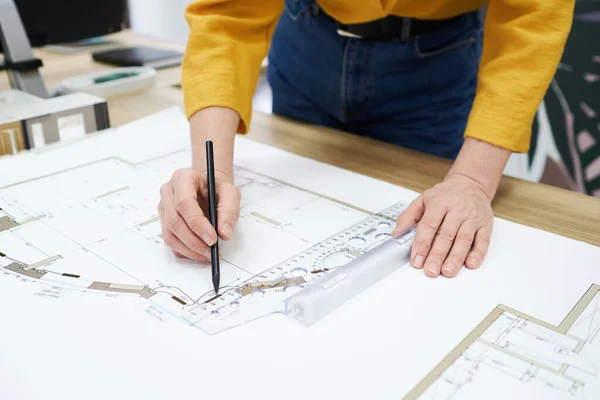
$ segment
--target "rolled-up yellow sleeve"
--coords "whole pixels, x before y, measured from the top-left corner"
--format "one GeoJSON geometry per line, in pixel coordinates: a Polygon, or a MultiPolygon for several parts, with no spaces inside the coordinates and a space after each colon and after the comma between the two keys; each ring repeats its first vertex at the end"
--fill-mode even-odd
{"type": "Polygon", "coordinates": [[[197,111],[207,107],[220,106],[233,109],[241,116],[238,133],[246,133],[250,124],[252,112],[252,99],[258,80],[262,61],[267,54],[271,37],[279,16],[283,9],[283,0],[197,0],[186,8],[186,16],[190,29],[188,42],[182,66],[182,82],[185,109],[188,119],[197,111]]]}
{"type": "Polygon", "coordinates": [[[574,7],[574,0],[490,0],[485,27],[483,50],[479,73],[477,92],[464,137],[471,137],[497,145],[515,152],[525,152],[529,150],[532,123],[537,109],[542,100],[558,66],[572,22],[574,7]]]}

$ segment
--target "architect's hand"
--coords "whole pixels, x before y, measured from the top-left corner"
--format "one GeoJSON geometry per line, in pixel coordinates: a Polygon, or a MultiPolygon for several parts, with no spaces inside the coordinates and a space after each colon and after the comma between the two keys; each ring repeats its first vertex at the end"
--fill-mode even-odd
{"type": "Polygon", "coordinates": [[[493,217],[491,201],[481,187],[469,177],[458,175],[447,176],[443,182],[424,192],[422,196],[413,201],[398,220],[399,227],[410,226],[418,222],[417,232],[411,255],[412,265],[417,268],[425,268],[425,274],[431,277],[437,277],[441,273],[448,278],[456,276],[463,264],[472,269],[478,268],[486,255],[492,233],[493,217]]]}
{"type": "MultiPolygon", "coordinates": [[[[180,169],[174,173],[170,181],[161,187],[161,200],[158,206],[164,243],[171,248],[176,256],[189,258],[199,261],[210,261],[210,248],[217,240],[216,233],[208,219],[208,189],[206,172],[192,169],[180,169]]],[[[228,240],[231,236],[239,217],[240,209],[240,192],[233,184],[233,179],[216,170],[215,174],[217,202],[218,235],[221,239],[228,240]]]]}
{"type": "Polygon", "coordinates": [[[171,248],[176,256],[202,261],[210,261],[210,247],[217,241],[217,234],[208,220],[208,202],[205,145],[206,139],[214,142],[215,176],[217,203],[218,236],[227,241],[232,235],[240,214],[240,192],[233,184],[233,157],[234,137],[239,121],[239,115],[231,109],[219,107],[210,107],[197,112],[190,118],[190,124],[192,148],[192,168],[182,169],[175,172],[170,180],[161,187],[161,199],[158,207],[164,243],[171,248]]]}
{"type": "Polygon", "coordinates": [[[471,269],[479,268],[487,253],[492,233],[493,223],[493,213],[491,204],[510,153],[506,150],[475,139],[467,139],[454,165],[444,180],[418,197],[399,217],[394,235],[418,223],[417,231],[411,254],[411,264],[418,269],[424,268],[426,276],[436,277],[442,274],[447,277],[455,277],[463,265],[471,269]]]}

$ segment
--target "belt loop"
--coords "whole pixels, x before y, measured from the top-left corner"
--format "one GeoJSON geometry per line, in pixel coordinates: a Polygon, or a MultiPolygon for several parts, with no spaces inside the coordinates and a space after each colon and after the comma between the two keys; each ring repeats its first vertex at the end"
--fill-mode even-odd
{"type": "Polygon", "coordinates": [[[403,42],[407,41],[410,37],[411,30],[412,18],[402,18],[402,23],[401,38],[400,38],[403,42]]]}

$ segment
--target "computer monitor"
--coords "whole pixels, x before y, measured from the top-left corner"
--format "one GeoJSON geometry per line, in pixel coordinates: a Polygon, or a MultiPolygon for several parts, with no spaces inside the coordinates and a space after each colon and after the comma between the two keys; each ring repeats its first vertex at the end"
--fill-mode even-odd
{"type": "Polygon", "coordinates": [[[0,0],[0,44],[4,46],[5,60],[0,59],[0,70],[7,69],[9,80],[12,87],[43,98],[49,97],[38,69],[42,61],[34,57],[31,46],[80,40],[115,32],[123,28],[127,17],[127,0],[0,0]]]}
{"type": "MultiPolygon", "coordinates": [[[[124,28],[128,22],[127,9],[127,0],[14,0],[28,37],[33,47],[66,42],[72,42],[117,32],[124,28]]],[[[2,52],[2,46],[0,42],[0,52],[2,52]]]]}

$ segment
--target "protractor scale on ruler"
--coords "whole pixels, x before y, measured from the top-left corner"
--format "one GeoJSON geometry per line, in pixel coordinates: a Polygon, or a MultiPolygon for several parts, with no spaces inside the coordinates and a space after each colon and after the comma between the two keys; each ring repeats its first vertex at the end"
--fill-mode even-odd
{"type": "Polygon", "coordinates": [[[388,240],[393,229],[398,216],[406,207],[402,204],[397,204],[317,244],[305,251],[253,277],[237,287],[226,290],[219,296],[211,297],[207,295],[207,300],[190,310],[184,317],[191,324],[197,326],[211,334],[225,330],[272,313],[283,312],[286,299],[311,284],[312,281],[348,263],[357,257],[388,240]]]}

